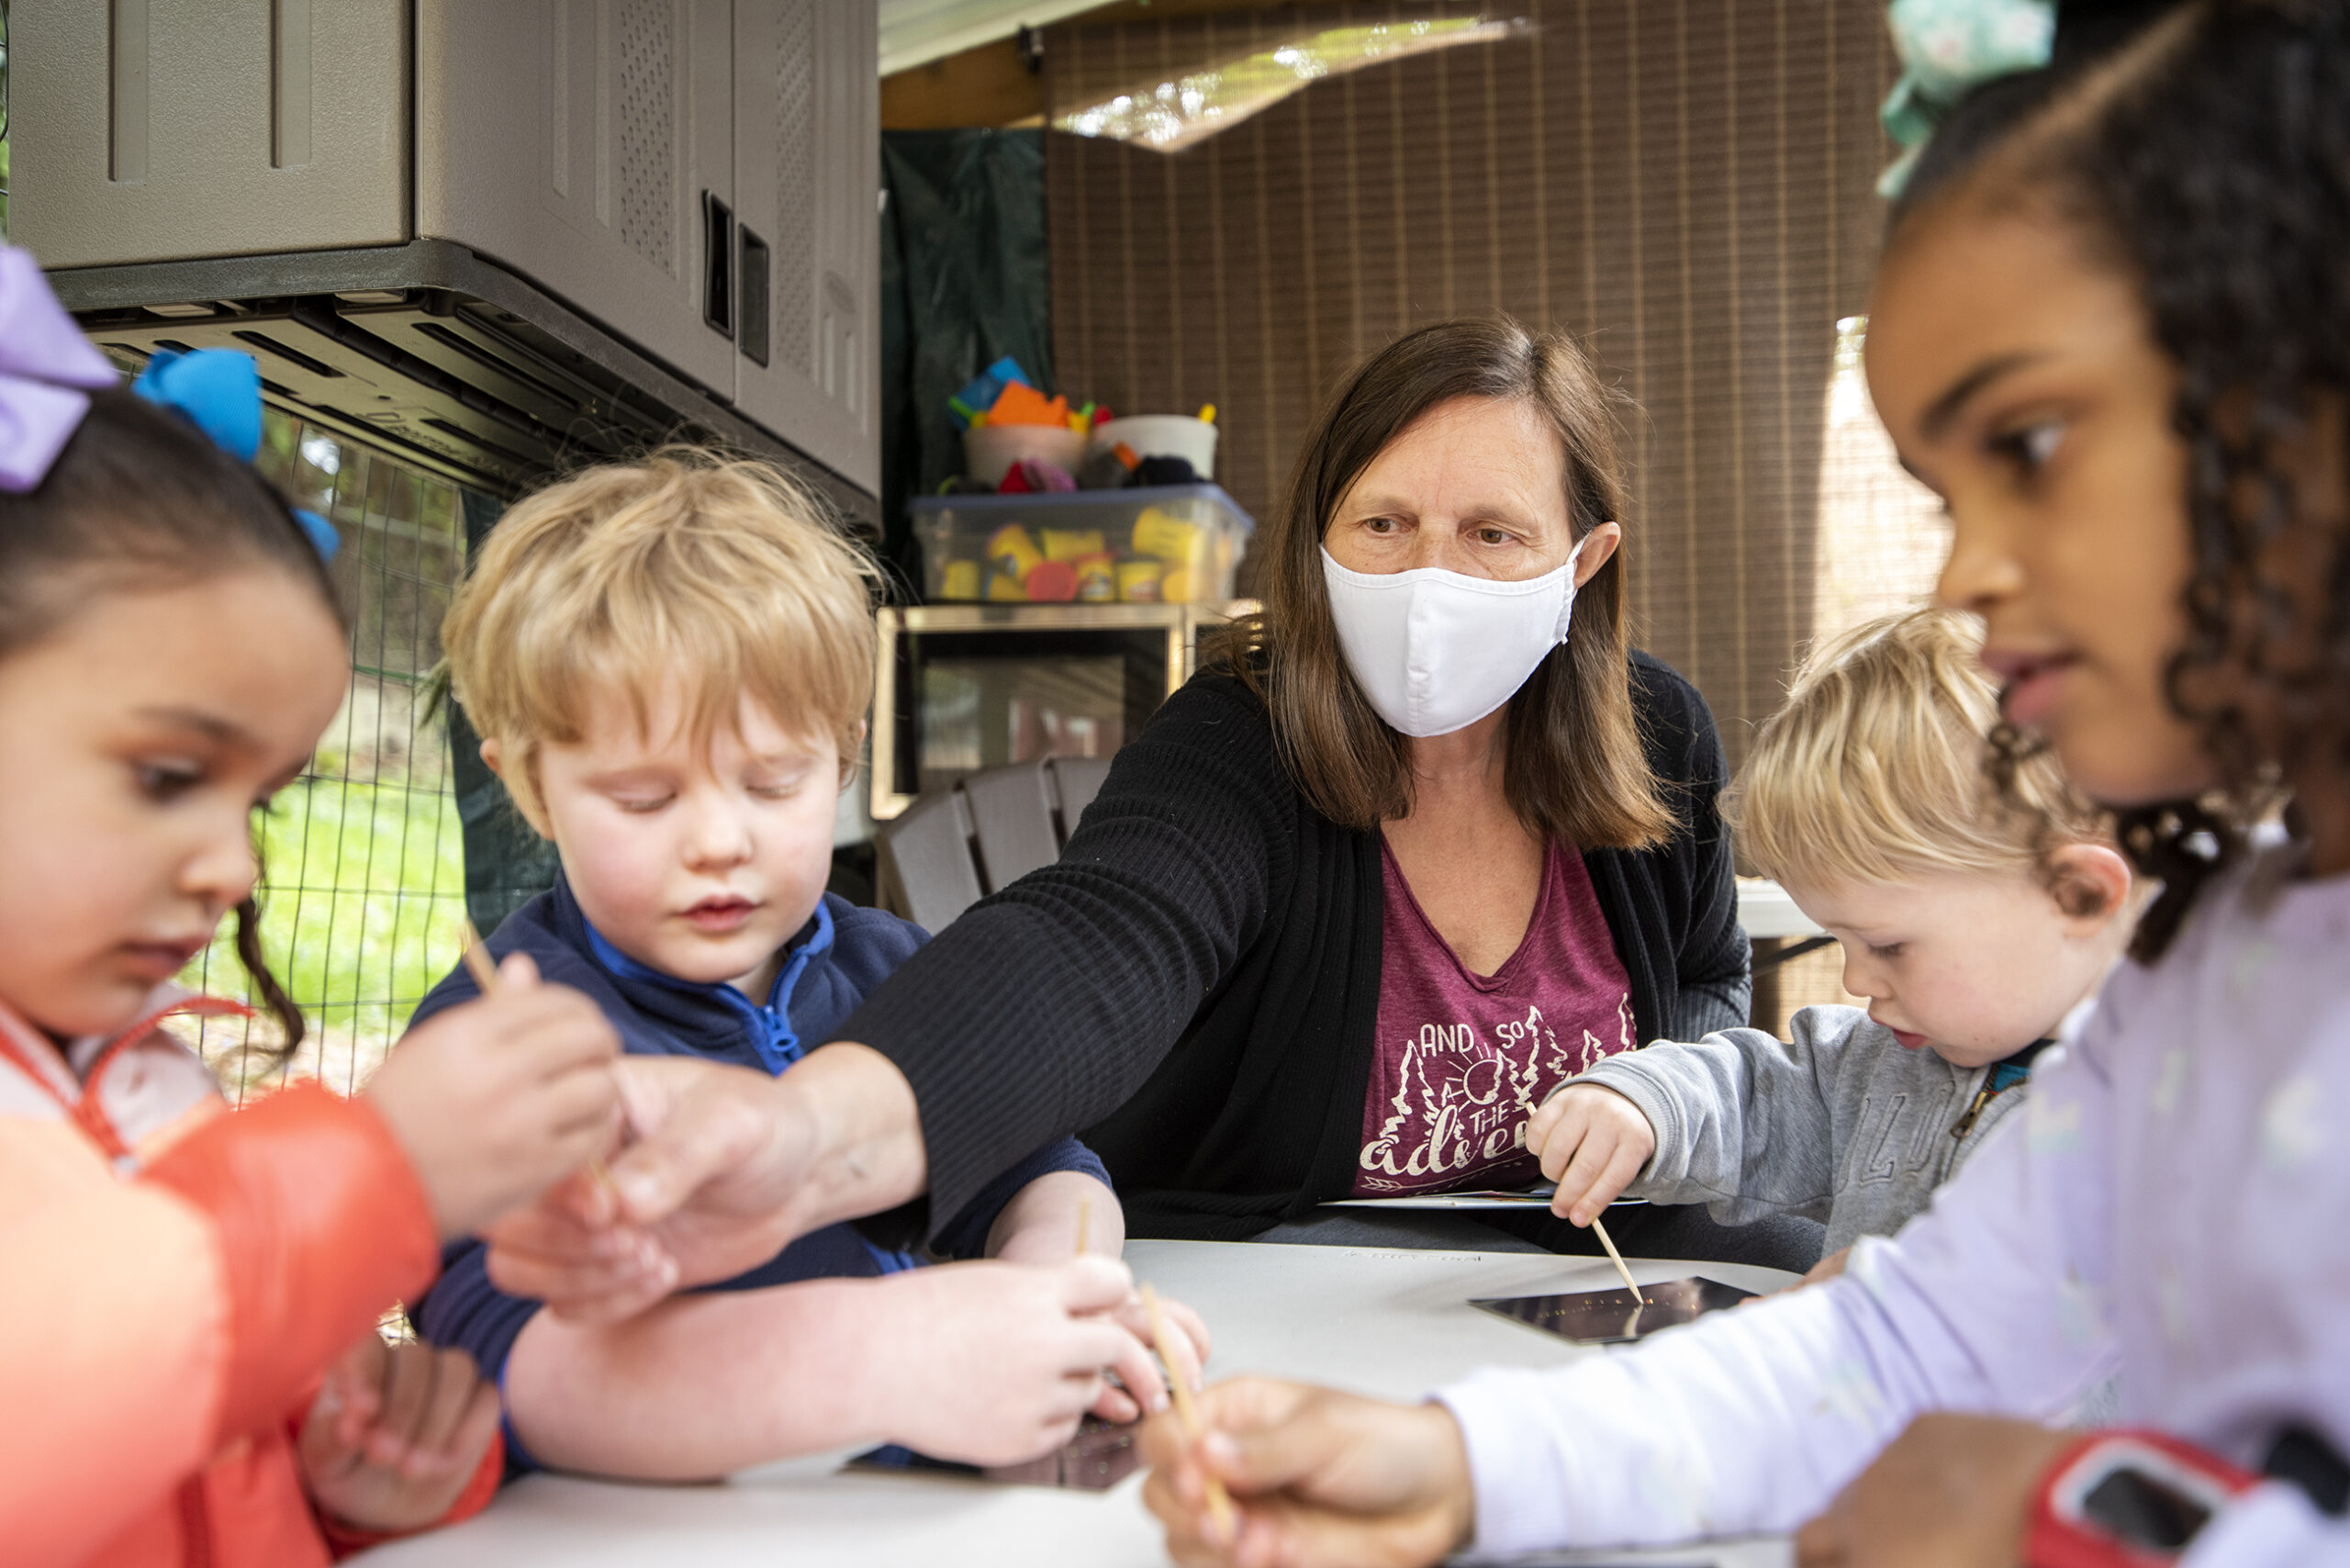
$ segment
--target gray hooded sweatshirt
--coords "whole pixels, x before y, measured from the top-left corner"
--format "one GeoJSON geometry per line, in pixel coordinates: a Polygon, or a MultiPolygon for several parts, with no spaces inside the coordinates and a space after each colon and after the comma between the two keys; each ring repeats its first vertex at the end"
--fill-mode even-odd
{"type": "Polygon", "coordinates": [[[1704,1203],[1719,1224],[1748,1223],[1772,1213],[1791,1212],[1826,1224],[1825,1250],[1839,1251],[1865,1234],[1892,1234],[1920,1210],[2000,1121],[2021,1103],[2027,1085],[2017,1083],[1974,1107],[1996,1069],[1956,1067],[1929,1049],[1910,1050],[1859,1008],[1827,1005],[1800,1009],[1790,1021],[1790,1042],[1749,1027],[1719,1031],[1694,1043],[1662,1042],[1606,1058],[1572,1081],[1604,1086],[1633,1100],[1656,1131],[1656,1151],[1624,1195],[1669,1204],[1704,1203]]]}

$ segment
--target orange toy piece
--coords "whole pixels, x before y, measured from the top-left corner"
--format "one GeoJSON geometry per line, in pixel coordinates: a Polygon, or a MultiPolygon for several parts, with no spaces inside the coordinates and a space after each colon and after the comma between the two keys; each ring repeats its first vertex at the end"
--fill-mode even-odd
{"type": "Polygon", "coordinates": [[[1035,425],[1067,429],[1070,417],[1066,397],[1057,396],[1048,401],[1034,388],[1019,383],[1010,383],[987,412],[988,424],[991,427],[1009,425],[1035,425]]]}
{"type": "Polygon", "coordinates": [[[1076,599],[1079,586],[1078,570],[1070,562],[1046,560],[1030,568],[1024,576],[1024,584],[1029,600],[1035,602],[1068,602],[1076,599]]]}

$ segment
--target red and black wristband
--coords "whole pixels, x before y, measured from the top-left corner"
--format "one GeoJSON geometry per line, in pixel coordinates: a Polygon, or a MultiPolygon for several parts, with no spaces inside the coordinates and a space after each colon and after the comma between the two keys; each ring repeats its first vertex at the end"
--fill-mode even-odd
{"type": "Polygon", "coordinates": [[[2262,1477],[2161,1433],[2137,1429],[2109,1429],[2087,1435],[2059,1456],[2043,1475],[2035,1496],[2025,1543],[2025,1562],[2031,1568],[2161,1568],[2176,1562],[2214,1515],[2236,1497],[2262,1482],[2262,1477]]]}

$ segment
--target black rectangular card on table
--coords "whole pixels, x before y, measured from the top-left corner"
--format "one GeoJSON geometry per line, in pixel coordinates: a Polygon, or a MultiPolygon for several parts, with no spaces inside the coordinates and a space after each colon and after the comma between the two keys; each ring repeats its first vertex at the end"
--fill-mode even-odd
{"type": "Polygon", "coordinates": [[[983,1467],[940,1460],[895,1445],[858,1454],[847,1462],[847,1468],[862,1472],[957,1476],[990,1483],[1105,1491],[1141,1467],[1134,1426],[1113,1426],[1088,1416],[1069,1442],[1037,1459],[1021,1464],[983,1467]]]}
{"type": "Polygon", "coordinates": [[[1599,1344],[1628,1342],[1751,1298],[1755,1294],[1712,1280],[1693,1277],[1641,1287],[1642,1300],[1637,1301],[1624,1289],[1472,1300],[1471,1305],[1576,1343],[1599,1344]]]}

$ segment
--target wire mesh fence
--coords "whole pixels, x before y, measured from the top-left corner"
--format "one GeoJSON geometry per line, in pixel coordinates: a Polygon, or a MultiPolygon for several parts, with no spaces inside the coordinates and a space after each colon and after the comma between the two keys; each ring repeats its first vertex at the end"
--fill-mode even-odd
{"type": "MultiPolygon", "coordinates": [[[[293,1060],[279,1062],[284,1035],[266,1014],[185,1024],[185,1030],[236,1101],[285,1074],[314,1077],[345,1094],[361,1088],[424,995],[459,959],[464,914],[464,860],[444,724],[427,700],[427,681],[440,659],[439,625],[464,564],[464,536],[459,494],[452,484],[270,409],[259,466],[296,502],[329,517],[342,538],[333,571],[351,623],[350,681],[344,702],[306,770],[256,822],[263,873],[259,893],[263,954],[308,1021],[308,1036],[293,1060]]],[[[258,1002],[234,951],[231,924],[182,976],[183,983],[215,995],[258,1002]]]]}

